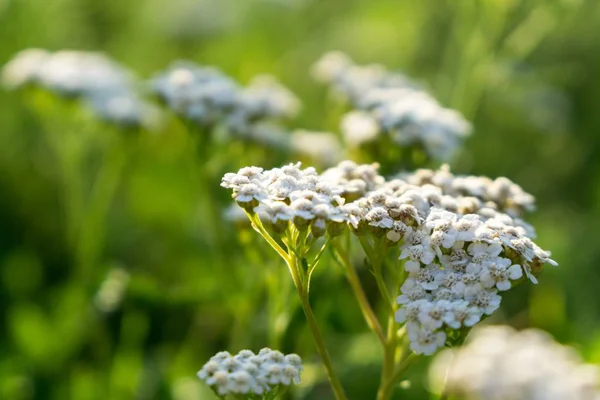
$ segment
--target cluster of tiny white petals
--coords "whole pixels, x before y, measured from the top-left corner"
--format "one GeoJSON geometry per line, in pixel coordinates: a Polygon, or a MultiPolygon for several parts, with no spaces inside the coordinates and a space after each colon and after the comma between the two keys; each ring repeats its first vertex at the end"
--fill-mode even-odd
{"type": "Polygon", "coordinates": [[[160,73],[151,80],[151,86],[153,91],[169,108],[179,115],[196,123],[203,126],[211,125],[215,123],[233,108],[240,89],[238,84],[214,67],[203,67],[190,62],[176,61],[167,70],[160,73]]]}
{"type": "Polygon", "coordinates": [[[294,223],[299,229],[311,228],[311,232],[317,237],[324,235],[328,227],[332,229],[343,225],[345,219],[342,208],[344,200],[340,195],[342,189],[321,179],[314,168],[302,169],[300,163],[264,171],[258,167],[249,167],[243,168],[236,173],[228,173],[223,177],[221,186],[233,190],[232,196],[238,204],[247,211],[253,213],[260,213],[262,222],[268,222],[277,232],[283,232],[290,223],[294,223]]]}
{"type": "Polygon", "coordinates": [[[17,88],[28,85],[37,86],[61,96],[82,98],[87,106],[99,117],[108,122],[126,126],[142,126],[155,129],[160,122],[160,111],[142,98],[135,88],[135,80],[132,73],[101,53],[69,50],[64,50],[53,53],[40,49],[28,49],[17,54],[3,67],[2,78],[4,85],[10,88],[17,88]]]}
{"type": "Polygon", "coordinates": [[[476,190],[464,182],[479,182],[479,177],[454,177],[445,167],[439,171],[420,170],[413,174],[387,180],[379,174],[377,165],[359,165],[351,161],[344,161],[320,174],[312,168],[301,169],[299,163],[266,171],[257,167],[248,167],[224,176],[222,186],[232,189],[235,201],[249,212],[262,212],[261,220],[267,220],[276,232],[284,232],[291,222],[299,229],[310,227],[314,236],[340,234],[344,228],[358,235],[372,235],[385,240],[389,246],[399,246],[401,259],[408,276],[401,287],[396,318],[397,323],[405,323],[414,353],[432,354],[446,343],[448,332],[472,326],[498,309],[502,300],[501,293],[511,289],[514,284],[527,279],[537,284],[536,276],[546,264],[557,265],[550,257],[550,253],[541,249],[532,240],[531,230],[524,221],[507,213],[519,214],[533,207],[533,198],[506,179],[488,181],[494,187],[499,180],[504,190],[486,189],[476,190]],[[424,176],[445,178],[426,180],[424,176]]]}
{"type": "Polygon", "coordinates": [[[219,352],[208,361],[196,375],[210,387],[220,396],[232,394],[263,395],[278,388],[300,383],[302,369],[302,359],[296,354],[285,355],[279,351],[263,348],[257,355],[249,350],[243,350],[233,356],[228,352],[219,352]]]}
{"type": "Polygon", "coordinates": [[[341,52],[335,51],[324,54],[313,66],[312,73],[315,79],[320,82],[331,86],[338,93],[345,96],[352,104],[361,108],[365,99],[365,95],[375,88],[384,89],[417,87],[417,85],[405,76],[399,73],[390,72],[382,64],[370,64],[362,66],[356,64],[345,54],[341,52]]]}
{"type": "Polygon", "coordinates": [[[264,122],[276,122],[294,117],[299,111],[300,103],[294,94],[270,75],[261,75],[254,78],[245,88],[216,68],[201,66],[191,62],[180,61],[175,63],[165,71],[157,75],[152,81],[152,89],[165,103],[175,113],[201,126],[213,126],[217,124],[223,124],[231,134],[250,140],[277,146],[286,144],[279,128],[264,122]]]}
{"type": "Polygon", "coordinates": [[[520,217],[523,213],[533,211],[535,207],[535,199],[531,194],[527,193],[518,185],[504,177],[493,179],[482,176],[464,176],[452,174],[448,165],[444,165],[438,170],[420,169],[413,173],[405,173],[397,176],[410,184],[420,186],[431,185],[441,188],[444,195],[460,198],[468,198],[472,203],[470,212],[474,213],[484,208],[488,208],[508,214],[513,217],[520,217]]]}
{"type": "Polygon", "coordinates": [[[378,63],[362,66],[354,64],[344,53],[334,52],[324,55],[313,67],[313,75],[320,81],[328,85],[336,92],[344,96],[358,111],[352,111],[343,118],[341,127],[346,141],[350,146],[357,146],[363,143],[375,140],[381,135],[388,135],[393,142],[403,147],[417,146],[422,147],[431,158],[443,160],[448,159],[466,136],[471,133],[471,125],[457,111],[442,107],[438,101],[401,74],[390,72],[378,63]]]}
{"type": "Polygon", "coordinates": [[[129,72],[101,53],[69,50],[64,50],[53,53],[40,49],[28,49],[16,54],[3,68],[3,82],[11,88],[33,83],[41,86],[57,93],[73,96],[78,96],[104,89],[108,87],[112,88],[125,86],[129,84],[131,77],[129,72]]]}
{"type": "Polygon", "coordinates": [[[431,376],[434,381],[441,382],[445,380],[445,393],[469,400],[561,400],[565,399],[582,400],[600,399],[600,372],[597,366],[585,364],[572,348],[557,343],[545,332],[531,329],[518,332],[508,326],[488,326],[475,331],[469,342],[459,349],[442,352],[435,360],[431,368],[431,376]]]}
{"type": "Polygon", "coordinates": [[[300,102],[294,94],[274,77],[270,75],[259,75],[252,79],[250,83],[237,94],[234,110],[228,117],[227,122],[228,126],[241,131],[245,131],[245,125],[251,124],[255,121],[260,120],[277,120],[291,118],[297,115],[300,109],[300,102]]]}

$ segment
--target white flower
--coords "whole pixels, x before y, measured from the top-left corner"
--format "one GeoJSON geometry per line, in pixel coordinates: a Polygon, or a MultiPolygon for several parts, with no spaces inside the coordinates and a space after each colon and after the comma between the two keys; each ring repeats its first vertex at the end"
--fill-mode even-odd
{"type": "Polygon", "coordinates": [[[366,214],[365,218],[370,226],[381,228],[388,228],[386,229],[392,228],[394,221],[390,218],[388,213],[386,209],[382,207],[375,207],[370,211],[366,214]]]}
{"type": "Polygon", "coordinates": [[[427,218],[424,223],[426,228],[430,230],[440,230],[446,232],[453,228],[453,224],[457,221],[457,214],[442,209],[436,208],[432,208],[427,218]]]}
{"type": "Polygon", "coordinates": [[[305,198],[300,198],[293,201],[290,206],[294,213],[295,217],[297,217],[306,220],[311,220],[316,217],[313,212],[314,204],[309,200],[305,198]]]}
{"type": "Polygon", "coordinates": [[[437,264],[431,264],[415,273],[415,278],[417,283],[421,285],[425,290],[435,290],[442,284],[445,275],[443,270],[441,270],[437,264]]]}
{"type": "Polygon", "coordinates": [[[292,220],[295,214],[293,209],[285,203],[277,201],[264,201],[254,210],[257,212],[261,211],[267,214],[268,218],[271,223],[275,224],[281,221],[288,221],[292,220]]]}
{"type": "Polygon", "coordinates": [[[291,144],[291,149],[296,152],[307,155],[322,164],[327,163],[330,165],[340,159],[342,150],[340,142],[335,134],[328,132],[317,132],[302,130],[297,130],[292,133],[290,138],[291,144]]]}
{"type": "Polygon", "coordinates": [[[428,265],[432,263],[436,255],[435,251],[432,251],[430,247],[422,244],[407,246],[403,246],[399,259],[404,259],[408,258],[404,265],[404,267],[407,272],[414,273],[418,272],[421,266],[421,263],[428,265]]]}
{"type": "Polygon", "coordinates": [[[466,298],[472,297],[479,293],[483,288],[482,284],[480,283],[478,274],[466,271],[468,272],[460,274],[460,280],[453,285],[451,289],[454,293],[459,294],[466,298]]]}
{"type": "Polygon", "coordinates": [[[522,277],[523,273],[521,266],[517,264],[511,265],[510,259],[500,258],[495,259],[484,263],[480,276],[480,281],[486,288],[490,288],[496,286],[498,290],[505,291],[511,289],[511,284],[510,280],[516,280],[522,277]]]}
{"type": "Polygon", "coordinates": [[[423,299],[427,299],[431,297],[427,292],[427,291],[417,284],[414,278],[408,278],[403,285],[401,290],[402,294],[396,298],[396,302],[401,305],[407,304],[419,300],[423,299]]]}
{"type": "Polygon", "coordinates": [[[425,303],[420,309],[419,315],[418,317],[419,321],[424,328],[434,330],[440,328],[443,324],[443,318],[448,309],[450,308],[451,304],[449,301],[443,300],[438,301],[425,303]]]}
{"type": "Polygon", "coordinates": [[[473,241],[475,238],[475,233],[478,228],[483,224],[479,217],[474,214],[463,215],[458,221],[455,222],[454,226],[457,231],[456,240],[459,241],[473,241]]]}
{"type": "Polygon", "coordinates": [[[400,221],[394,221],[391,230],[387,232],[386,236],[390,241],[397,242],[403,238],[404,236],[412,231],[412,228],[400,221]]]}
{"type": "Polygon", "coordinates": [[[425,329],[408,330],[410,342],[411,340],[410,346],[411,350],[417,354],[431,355],[437,351],[440,348],[444,346],[446,339],[446,334],[441,331],[434,331],[425,329]]]}
{"type": "Polygon", "coordinates": [[[462,300],[456,300],[458,301],[453,301],[446,311],[443,317],[443,321],[450,327],[454,329],[459,329],[463,326],[470,327],[480,321],[483,313],[479,308],[471,305],[468,301],[462,300]]]}
{"type": "Polygon", "coordinates": [[[233,198],[239,203],[250,203],[254,201],[258,202],[267,198],[267,196],[264,189],[253,183],[250,183],[240,187],[239,191],[233,193],[233,198]]]}
{"type": "Polygon", "coordinates": [[[343,72],[347,68],[352,64],[352,60],[344,53],[337,51],[332,51],[324,55],[312,66],[311,71],[314,78],[323,83],[330,83],[337,79],[343,72]]]}
{"type": "Polygon", "coordinates": [[[345,215],[347,220],[353,228],[357,229],[359,224],[362,220],[365,214],[366,214],[366,210],[355,203],[345,204],[345,205],[341,207],[345,215]]]}
{"type": "Polygon", "coordinates": [[[24,50],[16,54],[2,69],[2,83],[9,88],[15,88],[30,83],[35,82],[38,77],[39,71],[51,56],[51,53],[41,49],[33,48],[24,50]]]}
{"type": "Polygon", "coordinates": [[[451,397],[470,399],[525,399],[558,400],[570,399],[579,400],[600,398],[599,382],[599,370],[597,366],[584,364],[573,349],[555,342],[547,333],[532,329],[519,332],[507,326],[486,326],[473,331],[467,343],[459,348],[442,354],[435,359],[430,370],[433,386],[443,382],[445,393],[451,397]]]}
{"type": "Polygon", "coordinates": [[[265,348],[256,355],[247,349],[233,356],[226,352],[219,353],[210,359],[197,374],[198,378],[202,380],[220,396],[225,396],[232,394],[262,395],[279,385],[288,386],[293,383],[298,384],[302,370],[302,363],[300,357],[294,354],[284,355],[280,352],[265,348]]]}
{"type": "Polygon", "coordinates": [[[473,296],[472,301],[473,304],[481,309],[485,314],[490,315],[498,309],[500,305],[501,298],[494,289],[490,289],[488,290],[483,290],[478,292],[473,296]]]}
{"type": "MultiPolygon", "coordinates": [[[[342,231],[346,221],[356,235],[363,235],[376,246],[401,243],[399,259],[404,260],[404,269],[408,275],[396,300],[400,307],[395,316],[396,322],[405,324],[413,348],[420,352],[434,352],[445,331],[473,326],[485,315],[490,315],[500,307],[501,297],[498,292],[510,289],[514,280],[521,279],[524,273],[532,282],[544,263],[554,264],[549,253],[541,249],[527,236],[530,232],[520,220],[502,211],[511,205],[507,197],[501,205],[486,197],[486,188],[492,180],[476,177],[464,178],[454,177],[446,167],[438,171],[422,170],[386,181],[377,171],[377,165],[359,165],[347,160],[319,175],[312,167],[302,170],[297,163],[267,171],[250,170],[245,173],[229,174],[223,178],[223,185],[233,190],[234,195],[247,195],[248,186],[265,196],[257,210],[271,211],[267,218],[286,224],[291,218],[298,229],[311,229],[312,240],[328,232],[332,237],[342,231]],[[430,333],[422,338],[419,333],[424,331],[430,333]]],[[[252,197],[252,202],[257,202],[258,197],[252,197]]]]}
{"type": "Polygon", "coordinates": [[[361,145],[361,144],[375,140],[378,136],[380,131],[376,120],[369,113],[361,111],[352,111],[342,116],[341,126],[341,130],[343,133],[345,142],[351,147],[356,147],[361,145]]]}
{"type": "Polygon", "coordinates": [[[428,304],[428,301],[424,299],[420,299],[412,302],[407,303],[397,310],[395,314],[395,321],[399,323],[414,323],[418,321],[420,310],[423,305],[428,304]]]}
{"type": "Polygon", "coordinates": [[[467,251],[471,255],[474,262],[479,263],[491,258],[496,257],[500,254],[502,250],[502,246],[497,243],[490,244],[482,242],[473,242],[468,246],[467,251]]]}

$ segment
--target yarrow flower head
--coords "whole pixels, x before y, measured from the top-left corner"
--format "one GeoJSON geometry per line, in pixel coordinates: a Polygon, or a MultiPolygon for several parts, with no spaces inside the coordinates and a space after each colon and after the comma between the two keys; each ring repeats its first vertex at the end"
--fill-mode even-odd
{"type": "Polygon", "coordinates": [[[349,146],[356,147],[368,142],[372,142],[385,135],[400,147],[409,147],[422,148],[431,159],[446,160],[453,154],[464,138],[471,133],[471,125],[457,111],[442,107],[438,101],[402,74],[391,72],[377,63],[363,66],[357,65],[345,54],[338,52],[332,52],[324,55],[313,67],[313,74],[315,78],[331,87],[333,91],[346,99],[356,110],[350,112],[343,117],[341,127],[346,142],[349,146]]]}
{"type": "Polygon", "coordinates": [[[265,171],[256,167],[243,168],[235,174],[226,174],[221,185],[232,190],[234,199],[250,213],[264,212],[267,217],[260,217],[278,233],[283,233],[291,223],[301,232],[309,229],[315,239],[327,233],[333,236],[349,231],[374,243],[383,241],[388,248],[398,246],[400,263],[408,275],[401,286],[396,321],[405,325],[414,353],[432,354],[448,341],[452,342],[462,328],[469,328],[499,308],[504,293],[525,279],[537,283],[536,277],[544,263],[556,265],[548,253],[533,243],[533,229],[520,218],[524,212],[533,208],[533,197],[505,178],[495,180],[464,176],[453,176],[446,166],[438,171],[420,170],[412,174],[402,174],[387,180],[378,173],[377,165],[359,165],[350,161],[344,161],[320,174],[312,168],[302,169],[299,163],[265,171]],[[501,196],[494,188],[499,180],[504,188],[501,196]]]}
{"type": "Polygon", "coordinates": [[[303,368],[301,358],[295,354],[285,355],[279,351],[263,348],[257,355],[249,350],[242,350],[237,355],[232,355],[226,351],[217,353],[207,362],[197,374],[198,378],[204,382],[220,397],[228,395],[246,395],[252,398],[263,398],[267,393],[281,395],[291,384],[299,384],[303,368]]]}
{"type": "Polygon", "coordinates": [[[156,75],[150,82],[152,90],[175,114],[204,128],[210,128],[221,125],[233,136],[267,146],[288,150],[290,145],[286,132],[278,123],[294,117],[300,109],[300,102],[292,92],[271,75],[260,75],[251,80],[247,86],[243,86],[216,68],[203,66],[187,61],[180,61],[173,64],[166,70],[156,75]]]}
{"type": "Polygon", "coordinates": [[[151,82],[151,87],[154,93],[172,110],[177,114],[190,120],[202,126],[206,126],[214,124],[234,106],[239,89],[238,84],[215,68],[211,67],[202,67],[191,62],[178,61],[172,64],[167,70],[156,75],[151,82]]]}
{"type": "Polygon", "coordinates": [[[105,121],[122,126],[140,126],[150,129],[156,129],[160,123],[161,115],[159,109],[143,99],[138,90],[136,80],[131,72],[101,53],[70,50],[64,50],[53,53],[39,49],[28,49],[19,53],[3,67],[2,81],[8,88],[20,88],[24,86],[36,86],[60,96],[71,98],[81,98],[86,106],[96,115],[105,121]]]}
{"type": "Polygon", "coordinates": [[[70,50],[64,50],[53,53],[39,49],[29,49],[16,54],[14,58],[4,66],[2,76],[4,84],[10,87],[18,87],[29,84],[36,84],[58,94],[69,96],[79,96],[108,88],[117,88],[126,86],[130,83],[131,73],[101,53],[70,50]]]}
{"type": "Polygon", "coordinates": [[[530,399],[551,400],[561,400],[565,399],[584,400],[600,398],[600,371],[597,366],[584,364],[572,348],[558,344],[545,332],[531,329],[520,332],[506,326],[488,326],[476,330],[466,345],[455,350],[448,350],[439,354],[434,361],[430,370],[432,382],[441,386],[445,380],[445,393],[454,396],[469,400],[526,400],[530,399]]]}

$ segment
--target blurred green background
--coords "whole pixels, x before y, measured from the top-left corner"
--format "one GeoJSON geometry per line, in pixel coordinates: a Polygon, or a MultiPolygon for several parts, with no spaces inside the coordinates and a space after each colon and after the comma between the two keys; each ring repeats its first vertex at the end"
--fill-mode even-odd
{"type": "MultiPolygon", "coordinates": [[[[364,0],[126,0],[0,0],[0,65],[24,48],[101,50],[146,78],[180,58],[218,67],[243,83],[258,73],[273,73],[303,101],[303,113],[292,125],[315,130],[338,129],[329,119],[325,90],[310,79],[309,66],[326,51],[343,50],[360,63],[378,62],[411,76],[428,88],[444,105],[458,109],[474,124],[474,133],[452,165],[453,172],[509,177],[537,197],[538,210],[527,219],[537,228],[539,246],[551,250],[560,267],[546,270],[537,287],[523,286],[507,295],[496,321],[548,330],[562,342],[574,344],[587,360],[600,363],[600,320],[598,223],[600,219],[600,20],[600,2],[593,0],[364,0]]],[[[289,160],[254,157],[216,161],[200,186],[189,160],[189,139],[179,130],[131,135],[81,121],[67,104],[47,106],[42,114],[18,93],[0,93],[0,399],[211,399],[194,374],[218,350],[257,349],[276,342],[282,351],[299,353],[308,363],[303,384],[293,396],[318,399],[330,397],[311,339],[293,296],[279,303],[284,331],[276,338],[265,314],[271,305],[265,293],[290,290],[290,279],[277,280],[263,288],[256,271],[268,268],[280,272],[284,267],[262,243],[245,252],[240,243],[259,241],[214,216],[228,204],[228,191],[218,188],[220,174],[243,167],[249,158],[266,166],[289,160]],[[111,161],[126,159],[114,195],[89,216],[77,201],[65,202],[64,174],[83,175],[82,193],[93,193],[101,157],[111,161]],[[78,164],[83,170],[56,161],[51,138],[70,143],[74,135],[85,135],[98,151],[78,164]],[[127,154],[109,152],[114,140],[124,141],[127,154]],[[220,201],[217,211],[205,201],[207,192],[220,201]],[[78,231],[68,226],[74,222],[89,228],[78,231]]],[[[323,263],[313,283],[313,303],[351,399],[371,399],[379,380],[377,344],[365,328],[345,282],[333,263],[323,263]]],[[[424,360],[412,374],[410,388],[397,391],[399,398],[428,399],[424,360]]],[[[375,299],[375,287],[366,287],[375,299]]]]}

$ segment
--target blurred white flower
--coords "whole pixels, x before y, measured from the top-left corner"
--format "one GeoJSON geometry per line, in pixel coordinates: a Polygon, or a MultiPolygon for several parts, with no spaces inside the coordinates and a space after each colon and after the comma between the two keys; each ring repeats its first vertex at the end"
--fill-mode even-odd
{"type": "Polygon", "coordinates": [[[456,111],[442,107],[436,99],[427,93],[402,74],[391,72],[379,64],[357,65],[345,54],[336,52],[326,54],[313,65],[313,74],[316,79],[330,86],[334,92],[342,95],[357,111],[351,111],[342,118],[342,130],[346,141],[350,146],[355,147],[363,143],[375,140],[379,135],[386,135],[400,147],[421,147],[431,159],[445,160],[450,158],[465,137],[471,133],[471,125],[456,111]]]}
{"type": "Polygon", "coordinates": [[[80,98],[96,116],[108,122],[127,127],[138,126],[150,129],[157,129],[161,122],[161,113],[159,109],[143,99],[137,88],[137,81],[132,73],[102,53],[70,50],[64,50],[53,53],[38,49],[29,49],[19,53],[3,68],[2,77],[6,86],[14,88],[27,84],[36,85],[43,89],[61,96],[80,98]]]}
{"type": "Polygon", "coordinates": [[[47,50],[33,48],[24,50],[16,54],[2,69],[2,83],[9,88],[16,88],[24,85],[33,83],[38,79],[40,67],[52,56],[47,50]]]}
{"type": "Polygon", "coordinates": [[[341,124],[341,129],[344,136],[344,140],[347,145],[351,147],[356,147],[376,139],[380,133],[380,129],[376,121],[369,113],[361,111],[352,111],[343,116],[341,124]]]}
{"type": "Polygon", "coordinates": [[[435,359],[430,368],[430,380],[436,391],[468,400],[562,400],[566,399],[581,400],[594,400],[600,398],[599,383],[599,371],[597,366],[583,364],[579,356],[571,348],[556,343],[547,333],[537,330],[526,330],[518,332],[508,326],[487,326],[474,331],[466,345],[460,348],[442,352],[435,359]]]}
{"type": "Polygon", "coordinates": [[[309,156],[321,165],[331,165],[336,163],[340,160],[342,149],[340,142],[335,134],[327,132],[317,132],[302,130],[297,130],[291,133],[291,147],[292,151],[309,156]]]}

